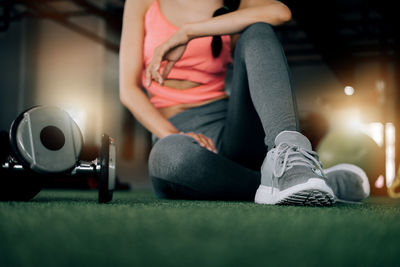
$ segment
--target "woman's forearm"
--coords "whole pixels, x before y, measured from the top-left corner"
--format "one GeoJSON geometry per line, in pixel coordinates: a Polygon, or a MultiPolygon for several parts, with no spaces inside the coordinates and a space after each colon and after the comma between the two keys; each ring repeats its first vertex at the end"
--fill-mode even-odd
{"type": "Polygon", "coordinates": [[[218,35],[225,35],[239,33],[248,26],[257,22],[265,22],[275,26],[291,20],[291,13],[288,7],[278,2],[265,6],[244,8],[224,15],[219,16],[200,22],[188,24],[182,27],[182,30],[186,32],[189,40],[200,37],[218,35]]]}
{"type": "Polygon", "coordinates": [[[199,22],[185,24],[168,39],[157,47],[154,51],[153,57],[146,69],[146,84],[149,85],[152,80],[162,84],[165,77],[167,77],[170,71],[183,54],[186,48],[187,43],[192,39],[200,37],[219,35],[229,35],[239,33],[247,27],[258,22],[264,22],[273,25],[279,25],[291,19],[291,12],[287,6],[277,1],[271,0],[265,0],[264,4],[252,5],[243,6],[236,11],[199,22]],[[162,61],[168,61],[164,69],[162,75],[159,70],[162,61]]]}
{"type": "Polygon", "coordinates": [[[170,123],[150,102],[148,98],[143,91],[139,88],[126,88],[122,90],[120,95],[121,101],[130,111],[139,122],[147,129],[159,138],[161,138],[174,133],[179,133],[179,130],[170,123]]]}

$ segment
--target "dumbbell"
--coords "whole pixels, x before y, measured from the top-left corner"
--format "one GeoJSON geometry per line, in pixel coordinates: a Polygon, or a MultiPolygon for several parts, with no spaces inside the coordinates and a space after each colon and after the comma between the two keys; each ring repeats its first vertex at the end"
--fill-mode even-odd
{"type": "MultiPolygon", "coordinates": [[[[60,175],[68,175],[72,178],[77,174],[93,176],[98,179],[99,188],[98,203],[105,203],[111,201],[116,181],[116,149],[114,140],[104,133],[101,139],[101,146],[99,158],[92,161],[82,161],[78,159],[83,146],[83,136],[78,126],[72,118],[63,110],[59,108],[50,106],[38,106],[27,110],[20,114],[12,123],[9,133],[9,141],[10,155],[4,159],[4,156],[1,163],[1,174],[24,173],[18,176],[32,175],[32,179],[36,179],[39,190],[31,190],[30,195],[25,198],[33,198],[40,190],[39,181],[38,176],[43,177],[56,177],[60,175]]],[[[0,181],[0,188],[4,182],[0,181]]],[[[25,178],[24,181],[30,181],[25,178]]]]}

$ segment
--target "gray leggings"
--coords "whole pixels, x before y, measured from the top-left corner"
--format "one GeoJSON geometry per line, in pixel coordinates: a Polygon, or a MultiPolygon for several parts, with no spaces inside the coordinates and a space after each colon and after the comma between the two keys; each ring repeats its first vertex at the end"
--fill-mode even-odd
{"type": "Polygon", "coordinates": [[[176,134],[157,140],[152,148],[149,159],[149,172],[155,195],[161,198],[186,199],[201,199],[252,200],[260,183],[260,167],[268,149],[272,148],[275,136],[283,130],[298,130],[296,104],[287,63],[282,47],[271,26],[265,23],[256,23],[246,28],[242,33],[236,44],[233,67],[233,73],[230,97],[181,112],[169,119],[172,124],[182,132],[197,132],[209,137],[214,141],[218,153],[216,154],[202,147],[192,138],[188,136],[176,134]]]}

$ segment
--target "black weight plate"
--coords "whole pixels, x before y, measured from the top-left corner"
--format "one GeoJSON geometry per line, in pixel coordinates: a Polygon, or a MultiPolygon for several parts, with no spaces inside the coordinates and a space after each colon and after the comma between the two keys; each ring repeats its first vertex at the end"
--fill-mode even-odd
{"type": "Polygon", "coordinates": [[[11,151],[9,137],[9,135],[7,131],[0,131],[0,165],[5,162],[6,162],[8,156],[10,155],[11,151]]]}
{"type": "Polygon", "coordinates": [[[42,184],[41,179],[38,175],[32,171],[28,171],[24,170],[13,171],[6,169],[0,168],[0,201],[27,201],[33,198],[39,193],[42,188],[42,184]]]}
{"type": "Polygon", "coordinates": [[[20,122],[24,117],[24,113],[32,108],[30,108],[21,113],[13,122],[11,126],[10,133],[4,132],[1,133],[1,159],[3,164],[5,153],[7,158],[11,154],[23,165],[28,166],[28,169],[16,171],[0,168],[0,201],[28,201],[37,195],[42,188],[41,178],[35,173],[29,170],[29,166],[20,155],[16,143],[16,131],[20,122]]]}
{"type": "Polygon", "coordinates": [[[102,137],[101,143],[100,160],[100,164],[99,185],[99,191],[98,202],[101,203],[106,203],[112,200],[113,195],[113,191],[108,189],[109,179],[109,156],[110,142],[110,138],[107,134],[103,134],[102,137]]]}

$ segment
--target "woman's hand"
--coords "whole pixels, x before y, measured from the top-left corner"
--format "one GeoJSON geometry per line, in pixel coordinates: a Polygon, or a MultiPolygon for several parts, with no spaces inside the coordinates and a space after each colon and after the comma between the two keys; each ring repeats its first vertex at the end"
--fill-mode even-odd
{"type": "Polygon", "coordinates": [[[198,133],[190,132],[184,133],[186,132],[180,132],[180,134],[189,136],[195,139],[200,145],[201,146],[215,153],[217,153],[217,151],[213,142],[211,139],[203,135],[198,133]]]}
{"type": "Polygon", "coordinates": [[[152,80],[156,81],[160,84],[163,84],[164,79],[168,76],[174,65],[181,57],[185,51],[189,38],[185,31],[183,27],[173,34],[170,38],[155,49],[153,55],[152,59],[146,69],[146,86],[149,86],[152,80]],[[159,72],[162,61],[167,61],[162,74],[159,72]]]}

